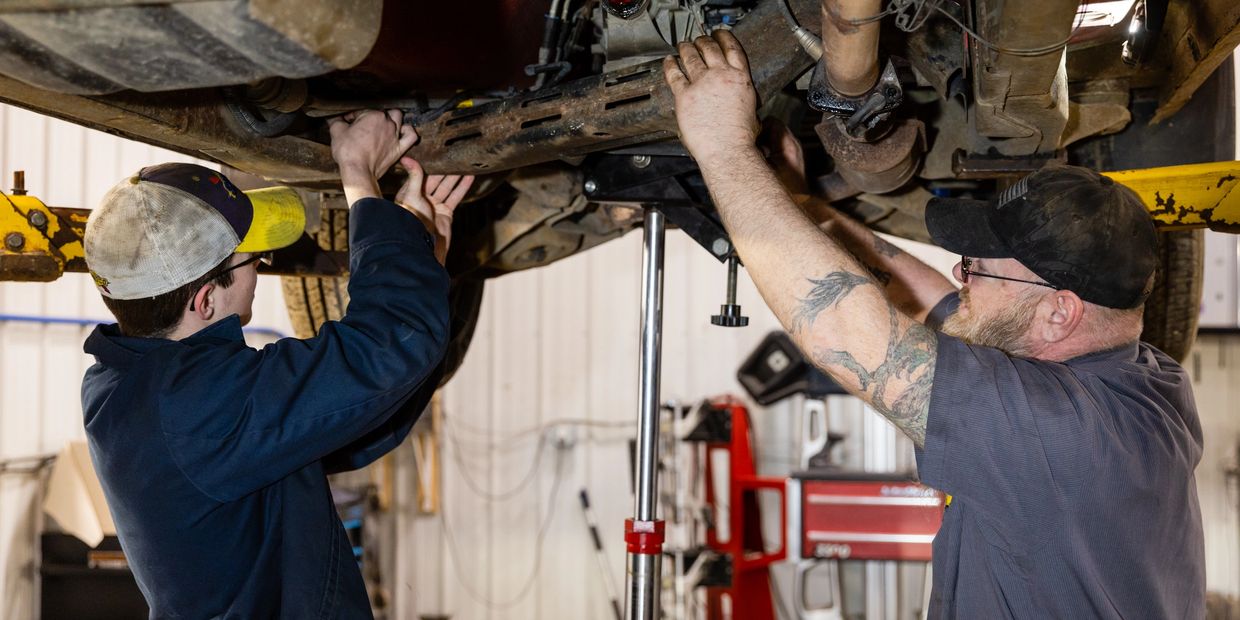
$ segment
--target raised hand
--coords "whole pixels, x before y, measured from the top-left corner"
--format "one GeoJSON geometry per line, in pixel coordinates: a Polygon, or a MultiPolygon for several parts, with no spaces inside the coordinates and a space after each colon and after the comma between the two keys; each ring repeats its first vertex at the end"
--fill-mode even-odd
{"type": "Polygon", "coordinates": [[[420,164],[410,157],[402,157],[399,162],[408,172],[408,178],[396,195],[395,202],[417,215],[435,238],[435,255],[441,264],[445,263],[450,240],[454,212],[468,192],[474,181],[475,176],[447,175],[426,175],[420,164]]]}
{"type": "Polygon", "coordinates": [[[751,80],[747,58],[738,40],[728,30],[718,30],[711,36],[698,37],[692,43],[683,42],[678,45],[679,58],[669,56],[664,61],[665,79],[673,92],[678,125],[682,142],[699,163],[717,154],[726,154],[738,148],[752,147],[760,131],[756,114],[757,97],[751,80]]]}
{"type": "Polygon", "coordinates": [[[328,120],[332,142],[332,154],[338,165],[347,201],[350,205],[363,197],[381,197],[378,181],[418,139],[417,133],[412,126],[403,124],[400,110],[363,110],[328,120]]]}

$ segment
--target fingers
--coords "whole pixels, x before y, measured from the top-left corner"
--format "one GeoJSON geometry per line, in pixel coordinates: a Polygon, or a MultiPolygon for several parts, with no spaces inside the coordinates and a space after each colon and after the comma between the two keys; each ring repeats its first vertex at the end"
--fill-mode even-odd
{"type": "Polygon", "coordinates": [[[420,163],[411,157],[405,156],[399,160],[400,165],[407,171],[411,181],[416,182],[419,187],[422,186],[425,173],[420,163]]]}
{"type": "Polygon", "coordinates": [[[690,82],[694,82],[701,78],[708,68],[705,63],[696,47],[690,42],[686,41],[678,44],[677,48],[679,53],[679,62],[683,72],[690,82]]]}
{"type": "Polygon", "coordinates": [[[666,56],[663,62],[664,77],[674,95],[678,95],[683,89],[689,85],[689,81],[682,71],[675,57],[671,56],[666,56]]]}
{"type": "Polygon", "coordinates": [[[443,175],[432,175],[427,177],[424,187],[424,191],[427,196],[431,196],[441,184],[446,176],[443,175]]]}
{"type": "Polygon", "coordinates": [[[677,45],[679,60],[669,57],[664,60],[664,73],[665,79],[674,92],[701,78],[708,69],[730,67],[748,72],[749,68],[747,58],[739,41],[729,30],[716,30],[712,36],[701,36],[691,42],[685,41],[677,45]]]}
{"type": "Polygon", "coordinates": [[[454,208],[461,202],[468,192],[476,178],[472,175],[461,177],[454,190],[447,197],[444,202],[450,209],[454,208]]]}
{"type": "Polygon", "coordinates": [[[701,36],[694,40],[693,44],[708,68],[712,68],[725,67],[729,65],[719,44],[714,38],[706,36],[701,36]]]}
{"type": "Polygon", "coordinates": [[[433,191],[428,188],[427,195],[433,202],[440,203],[445,202],[446,198],[451,194],[453,189],[461,179],[461,175],[448,175],[443,178],[443,182],[436,187],[433,191]]]}
{"type": "Polygon", "coordinates": [[[328,123],[329,133],[334,143],[342,133],[347,130],[349,123],[348,121],[341,117],[328,118],[328,123]]]}
{"type": "Polygon", "coordinates": [[[401,153],[409,150],[419,140],[419,136],[415,128],[412,125],[398,124],[398,142],[401,153]]]}
{"type": "Polygon", "coordinates": [[[721,50],[727,63],[733,67],[749,73],[749,68],[747,57],[738,39],[730,31],[721,29],[715,31],[713,35],[714,39],[721,50]]]}

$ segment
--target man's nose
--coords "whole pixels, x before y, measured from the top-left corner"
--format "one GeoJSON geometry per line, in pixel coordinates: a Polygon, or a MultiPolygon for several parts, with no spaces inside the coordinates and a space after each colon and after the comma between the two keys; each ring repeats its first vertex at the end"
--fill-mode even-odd
{"type": "Polygon", "coordinates": [[[958,261],[953,268],[952,272],[953,276],[956,280],[962,284],[966,283],[965,282],[962,271],[962,262],[958,261]]]}

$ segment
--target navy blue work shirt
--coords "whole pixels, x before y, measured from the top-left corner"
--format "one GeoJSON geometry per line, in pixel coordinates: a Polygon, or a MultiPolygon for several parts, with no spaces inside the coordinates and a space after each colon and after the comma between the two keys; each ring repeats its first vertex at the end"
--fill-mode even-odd
{"type": "Polygon", "coordinates": [[[362,578],[331,497],[325,474],[364,466],[401,443],[436,386],[448,335],[448,276],[433,256],[433,241],[419,220],[396,204],[366,198],[351,206],[349,305],[343,319],[324,324],[316,337],[304,340],[285,338],[256,351],[246,345],[235,314],[181,341],[124,337],[114,325],[99,326],[87,339],[84,349],[98,360],[86,373],[82,393],[89,447],[126,556],[154,618],[372,618],[362,578]]]}
{"type": "Polygon", "coordinates": [[[1189,379],[1178,363],[1149,345],[1137,342],[1059,363],[1012,357],[996,349],[969,345],[940,333],[924,450],[916,450],[921,482],[953,496],[933,545],[933,582],[929,618],[1204,618],[1205,577],[1203,532],[1194,474],[1202,453],[1202,434],[1189,379]]]}

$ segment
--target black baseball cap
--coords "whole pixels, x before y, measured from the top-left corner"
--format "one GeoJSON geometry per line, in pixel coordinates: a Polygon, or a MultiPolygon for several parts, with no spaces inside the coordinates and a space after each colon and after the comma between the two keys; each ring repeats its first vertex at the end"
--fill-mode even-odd
{"type": "Polygon", "coordinates": [[[1084,301],[1111,308],[1133,308],[1142,303],[1149,294],[1156,263],[1157,235],[1152,217],[1134,191],[1088,168],[1053,164],[1025,176],[992,200],[933,198],[926,207],[926,224],[933,241],[948,251],[976,258],[1014,258],[1054,287],[1074,292],[1084,301]]]}

